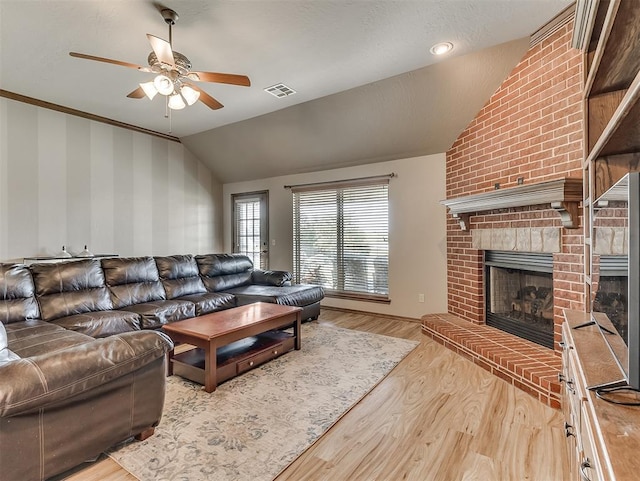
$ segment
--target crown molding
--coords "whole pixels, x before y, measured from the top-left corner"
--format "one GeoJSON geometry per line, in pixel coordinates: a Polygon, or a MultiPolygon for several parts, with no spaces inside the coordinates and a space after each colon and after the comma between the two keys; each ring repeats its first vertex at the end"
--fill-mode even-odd
{"type": "Polygon", "coordinates": [[[5,90],[0,89],[0,96],[12,100],[52,110],[71,115],[99,122],[137,132],[146,134],[168,140],[180,143],[180,139],[177,137],[147,129],[115,120],[93,114],[67,107],[26,96],[5,90]]]}
{"type": "Polygon", "coordinates": [[[599,1],[589,0],[576,0],[575,21],[572,42],[572,47],[583,51],[586,51],[589,45],[590,39],[599,5],[599,1]]]}
{"type": "Polygon", "coordinates": [[[558,30],[574,19],[576,12],[575,4],[572,4],[553,18],[530,36],[530,48],[535,46],[554,35],[558,30]]]}

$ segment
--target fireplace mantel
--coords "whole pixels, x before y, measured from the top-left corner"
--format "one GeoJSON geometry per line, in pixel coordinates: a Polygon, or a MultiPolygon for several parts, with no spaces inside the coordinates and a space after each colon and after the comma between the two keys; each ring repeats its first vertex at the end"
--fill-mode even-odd
{"type": "Polygon", "coordinates": [[[582,179],[566,177],[561,179],[514,187],[506,189],[498,189],[488,192],[444,200],[440,203],[446,206],[454,217],[459,221],[461,229],[465,231],[469,231],[469,218],[471,214],[485,211],[543,204],[548,204],[560,214],[563,226],[570,229],[579,228],[579,205],[582,199],[582,179]]]}

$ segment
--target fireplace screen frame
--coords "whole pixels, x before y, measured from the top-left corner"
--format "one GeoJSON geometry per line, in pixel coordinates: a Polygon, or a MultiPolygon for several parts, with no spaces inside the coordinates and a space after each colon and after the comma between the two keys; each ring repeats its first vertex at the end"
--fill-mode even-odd
{"type": "Polygon", "coordinates": [[[553,311],[553,255],[544,253],[491,251],[485,251],[484,255],[485,305],[485,320],[486,324],[517,336],[531,341],[550,349],[554,349],[554,323],[553,314],[550,319],[551,329],[544,330],[501,314],[492,312],[492,301],[490,297],[491,281],[491,268],[498,268],[522,271],[523,275],[540,276],[551,275],[550,282],[551,295],[552,299],[551,314],[553,311]]]}

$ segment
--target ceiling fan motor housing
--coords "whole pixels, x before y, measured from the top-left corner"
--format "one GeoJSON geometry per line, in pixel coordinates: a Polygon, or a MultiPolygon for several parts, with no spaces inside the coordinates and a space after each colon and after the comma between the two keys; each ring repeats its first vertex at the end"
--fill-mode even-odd
{"type": "Polygon", "coordinates": [[[161,11],[161,15],[162,15],[165,22],[169,25],[175,25],[175,24],[179,18],[178,14],[174,11],[170,9],[162,9],[161,11]]]}
{"type": "MultiPolygon", "coordinates": [[[[172,51],[175,62],[175,68],[179,73],[181,75],[187,75],[192,66],[191,62],[187,57],[180,53],[175,51],[172,51]]],[[[167,66],[160,61],[159,61],[154,51],[152,51],[148,57],[148,62],[150,66],[154,72],[159,72],[163,70],[163,65],[165,65],[165,71],[169,67],[169,69],[174,68],[171,66],[167,66]]]]}

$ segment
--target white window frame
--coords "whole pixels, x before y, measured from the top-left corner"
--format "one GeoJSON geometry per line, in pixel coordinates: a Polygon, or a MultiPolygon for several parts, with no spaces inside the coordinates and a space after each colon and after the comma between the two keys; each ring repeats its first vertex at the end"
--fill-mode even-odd
{"type": "Polygon", "coordinates": [[[268,231],[268,191],[232,194],[232,210],[233,235],[232,244],[234,253],[242,253],[251,258],[255,268],[265,269],[269,268],[268,231]]]}
{"type": "Polygon", "coordinates": [[[392,175],[334,182],[291,186],[293,197],[293,276],[295,282],[318,284],[324,286],[327,296],[390,303],[388,282],[389,260],[389,179],[392,175]]]}

